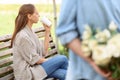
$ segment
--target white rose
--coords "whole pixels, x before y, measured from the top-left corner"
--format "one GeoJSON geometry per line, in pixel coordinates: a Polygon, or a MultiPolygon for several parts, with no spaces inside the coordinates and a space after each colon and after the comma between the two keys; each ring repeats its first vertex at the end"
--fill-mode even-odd
{"type": "Polygon", "coordinates": [[[92,51],[98,44],[97,40],[93,39],[92,39],[90,40],[89,41],[88,46],[92,51]]]}
{"type": "Polygon", "coordinates": [[[99,45],[101,46],[97,46],[93,51],[93,53],[92,57],[94,61],[97,65],[101,65],[102,66],[107,65],[110,61],[111,59],[108,54],[105,50],[105,45],[99,45]]]}
{"type": "Polygon", "coordinates": [[[85,30],[91,33],[92,33],[92,31],[89,25],[85,25],[85,30]]]}
{"type": "Polygon", "coordinates": [[[96,34],[95,37],[98,41],[99,42],[107,42],[107,41],[111,36],[111,34],[109,30],[105,29],[105,30],[96,34]]]}
{"type": "Polygon", "coordinates": [[[118,49],[120,53],[120,34],[118,34],[114,36],[109,40],[108,39],[108,44],[112,44],[116,46],[118,49]]]}
{"type": "Polygon", "coordinates": [[[86,40],[90,38],[91,37],[91,33],[87,31],[84,31],[82,37],[83,40],[86,40]]]}
{"type": "Polygon", "coordinates": [[[92,35],[92,31],[89,25],[85,25],[85,31],[83,32],[82,39],[84,40],[89,39],[92,35]]]}
{"type": "Polygon", "coordinates": [[[108,53],[110,57],[120,57],[120,53],[119,50],[116,45],[112,44],[108,44],[106,47],[106,49],[105,49],[107,53],[108,53]]]}
{"type": "Polygon", "coordinates": [[[82,45],[88,45],[89,41],[90,40],[83,40],[82,43],[82,45]]]}
{"type": "Polygon", "coordinates": [[[109,29],[112,31],[116,31],[117,29],[117,25],[112,21],[109,26],[109,29]]]}
{"type": "Polygon", "coordinates": [[[87,47],[89,46],[86,46],[82,45],[82,50],[84,54],[84,56],[89,57],[91,54],[91,50],[87,47]]]}
{"type": "Polygon", "coordinates": [[[120,52],[116,52],[118,53],[114,53],[113,56],[113,57],[118,58],[120,57],[120,52]]]}
{"type": "Polygon", "coordinates": [[[111,34],[109,30],[106,29],[102,32],[107,36],[105,37],[110,38],[111,36],[111,34]]]}
{"type": "Polygon", "coordinates": [[[95,37],[96,38],[98,42],[106,42],[108,40],[106,34],[102,32],[100,32],[96,34],[95,37]]]}
{"type": "Polygon", "coordinates": [[[95,64],[100,66],[104,66],[108,64],[111,60],[111,58],[106,58],[102,60],[95,60],[95,64]]]}

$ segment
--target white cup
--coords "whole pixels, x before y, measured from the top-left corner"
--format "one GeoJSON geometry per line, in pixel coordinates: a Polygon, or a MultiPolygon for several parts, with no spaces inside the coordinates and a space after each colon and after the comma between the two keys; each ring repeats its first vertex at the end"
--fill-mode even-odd
{"type": "Polygon", "coordinates": [[[40,21],[50,27],[52,24],[50,20],[46,17],[45,16],[43,17],[42,18],[40,21]]]}

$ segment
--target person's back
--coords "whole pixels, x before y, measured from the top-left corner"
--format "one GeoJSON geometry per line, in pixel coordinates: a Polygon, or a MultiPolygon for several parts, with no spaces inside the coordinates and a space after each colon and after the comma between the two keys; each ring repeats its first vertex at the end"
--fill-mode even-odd
{"type": "MultiPolygon", "coordinates": [[[[60,39],[62,43],[63,44],[65,45],[71,43],[75,38],[79,37],[80,40],[81,38],[81,36],[85,28],[86,23],[95,29],[99,27],[101,29],[107,28],[111,21],[115,22],[118,26],[119,29],[120,27],[119,28],[120,22],[120,1],[118,0],[70,0],[63,0],[63,2],[61,10],[60,19],[59,18],[58,26],[56,30],[57,35],[60,39]]],[[[82,79],[93,80],[104,80],[104,78],[93,69],[88,62],[87,62],[82,58],[81,57],[76,55],[75,53],[70,50],[69,52],[70,58],[70,62],[67,76],[67,80],[78,80],[82,79]]]]}
{"type": "Polygon", "coordinates": [[[77,0],[77,5],[78,3],[77,8],[77,14],[78,12],[77,17],[77,24],[79,27],[80,32],[82,33],[83,30],[84,32],[84,25],[86,24],[90,25],[90,26],[95,28],[95,30],[97,26],[97,28],[100,27],[98,28],[103,29],[107,27],[108,27],[108,26],[112,21],[116,23],[118,26],[120,23],[120,1],[116,0],[88,0],[90,1],[86,0],[77,0]]]}

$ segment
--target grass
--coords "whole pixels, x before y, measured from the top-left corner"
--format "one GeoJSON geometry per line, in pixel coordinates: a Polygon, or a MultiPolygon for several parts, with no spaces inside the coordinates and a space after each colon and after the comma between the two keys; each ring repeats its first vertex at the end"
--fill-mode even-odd
{"type": "Polygon", "coordinates": [[[14,13],[7,12],[9,13],[5,12],[0,12],[0,23],[1,21],[0,28],[0,35],[11,34],[13,32],[14,26],[14,20],[16,16],[16,14],[14,13]]]}

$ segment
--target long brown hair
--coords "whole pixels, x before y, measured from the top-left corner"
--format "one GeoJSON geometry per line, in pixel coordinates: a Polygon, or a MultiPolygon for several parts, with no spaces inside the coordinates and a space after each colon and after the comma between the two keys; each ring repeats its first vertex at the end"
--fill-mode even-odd
{"type": "Polygon", "coordinates": [[[28,19],[27,15],[29,14],[33,14],[35,10],[35,9],[34,5],[30,4],[25,4],[21,6],[19,10],[19,12],[15,20],[15,27],[11,41],[11,46],[10,47],[14,46],[13,45],[14,40],[18,32],[22,30],[26,25],[28,23],[28,19]]]}

